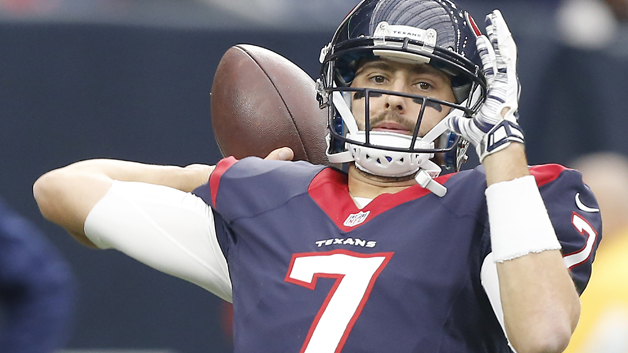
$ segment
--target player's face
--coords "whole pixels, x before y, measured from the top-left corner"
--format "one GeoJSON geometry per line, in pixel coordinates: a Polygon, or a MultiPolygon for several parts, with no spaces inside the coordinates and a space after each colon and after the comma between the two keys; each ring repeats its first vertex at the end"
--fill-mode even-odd
{"type": "MultiPolygon", "coordinates": [[[[451,87],[451,79],[443,72],[426,64],[414,64],[404,63],[382,59],[365,62],[356,72],[356,76],[351,85],[353,87],[379,89],[411,94],[438,99],[449,102],[454,102],[454,96],[451,87]]],[[[415,128],[422,102],[409,98],[393,95],[379,95],[371,94],[369,104],[370,127],[372,131],[386,131],[411,135],[415,128]]],[[[419,131],[419,137],[423,136],[449,113],[450,107],[428,103],[423,116],[419,131]]],[[[352,111],[361,130],[365,129],[365,113],[364,95],[360,93],[353,93],[352,111]]]]}

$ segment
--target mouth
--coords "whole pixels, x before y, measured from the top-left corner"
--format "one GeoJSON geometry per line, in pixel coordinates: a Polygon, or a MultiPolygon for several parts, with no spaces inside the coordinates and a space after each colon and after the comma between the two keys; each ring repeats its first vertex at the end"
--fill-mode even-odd
{"type": "Polygon", "coordinates": [[[375,131],[381,131],[399,133],[397,134],[411,135],[412,131],[408,130],[407,127],[406,127],[401,124],[394,122],[386,121],[388,122],[383,122],[378,124],[373,128],[370,130],[375,131]]]}

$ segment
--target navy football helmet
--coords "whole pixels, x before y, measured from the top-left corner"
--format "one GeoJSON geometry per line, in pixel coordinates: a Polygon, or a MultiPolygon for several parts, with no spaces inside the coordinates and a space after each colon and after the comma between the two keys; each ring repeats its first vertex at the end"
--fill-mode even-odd
{"type": "Polygon", "coordinates": [[[457,172],[466,158],[467,141],[447,130],[446,120],[454,114],[471,117],[478,111],[486,95],[486,84],[482,71],[482,64],[476,48],[476,37],[481,34],[470,15],[449,0],[362,0],[344,19],[336,31],[330,43],[321,50],[320,60],[322,64],[321,75],[317,82],[317,97],[322,108],[328,108],[328,158],[333,163],[355,162],[358,168],[374,175],[396,177],[411,175],[422,170],[431,178],[439,175],[442,165],[457,172]],[[379,58],[406,63],[428,64],[442,71],[450,78],[455,102],[448,102],[425,96],[350,86],[360,65],[366,60],[379,58]],[[386,131],[369,131],[369,99],[383,95],[395,95],[410,98],[421,106],[412,136],[386,131]],[[447,116],[427,133],[419,135],[419,129],[426,106],[440,109],[444,106],[450,110],[447,116]],[[366,131],[360,131],[352,112],[357,100],[351,99],[352,94],[367,98],[360,102],[364,105],[366,131]]]}

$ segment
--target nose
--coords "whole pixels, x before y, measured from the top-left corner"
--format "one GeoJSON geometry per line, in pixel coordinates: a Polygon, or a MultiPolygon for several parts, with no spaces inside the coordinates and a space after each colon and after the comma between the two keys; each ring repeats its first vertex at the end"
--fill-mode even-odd
{"type": "Polygon", "coordinates": [[[403,97],[392,95],[388,95],[386,100],[385,105],[386,110],[392,110],[401,113],[405,111],[406,105],[403,97]]]}
{"type": "MultiPolygon", "coordinates": [[[[385,109],[388,110],[397,111],[398,113],[402,113],[406,111],[408,103],[408,98],[396,95],[385,95],[385,102],[384,100],[385,109]]],[[[393,91],[402,93],[406,91],[401,85],[395,85],[393,91]]]]}

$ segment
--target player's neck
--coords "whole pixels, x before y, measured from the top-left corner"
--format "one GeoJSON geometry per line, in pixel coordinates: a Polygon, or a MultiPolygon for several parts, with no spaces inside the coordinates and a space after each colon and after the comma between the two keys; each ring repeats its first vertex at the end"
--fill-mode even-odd
{"type": "Polygon", "coordinates": [[[400,178],[393,178],[377,176],[370,174],[360,170],[353,165],[351,165],[348,170],[348,182],[349,192],[352,196],[357,197],[374,198],[381,194],[388,193],[395,193],[403,190],[416,184],[416,182],[412,176],[400,178]]]}

